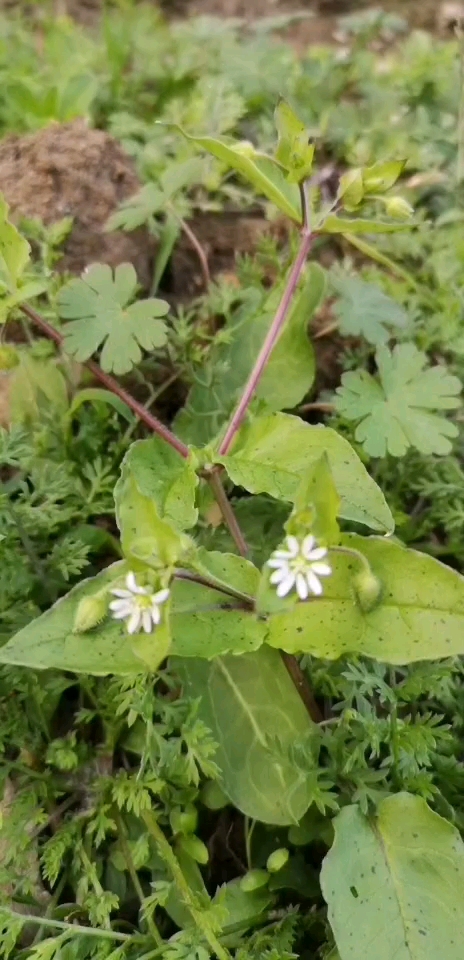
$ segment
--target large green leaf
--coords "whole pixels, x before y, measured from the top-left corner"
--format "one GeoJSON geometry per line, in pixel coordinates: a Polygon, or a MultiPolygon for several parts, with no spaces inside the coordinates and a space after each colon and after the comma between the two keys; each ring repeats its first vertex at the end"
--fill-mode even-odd
{"type": "Polygon", "coordinates": [[[205,136],[190,136],[178,124],[171,124],[187,139],[195,144],[201,149],[213,155],[229,169],[235,170],[256,189],[257,193],[266,197],[273,203],[285,214],[297,222],[301,222],[301,208],[298,185],[288,183],[284,172],[279,164],[270,157],[256,151],[251,143],[236,141],[231,138],[216,138],[205,136]]]}
{"type": "MultiPolygon", "coordinates": [[[[177,434],[187,441],[198,445],[209,442],[215,437],[230,414],[249,375],[273,319],[285,286],[282,280],[264,300],[254,292],[252,297],[243,305],[227,329],[227,342],[217,347],[211,356],[211,363],[203,373],[199,372],[184,409],[177,418],[175,425],[177,434]]],[[[312,385],[315,371],[313,348],[308,336],[308,325],[325,292],[325,273],[317,264],[311,263],[308,267],[281,335],[274,349],[257,391],[257,396],[270,410],[291,409],[301,401],[312,385]]]]}
{"type": "Polygon", "coordinates": [[[431,810],[423,799],[406,793],[401,793],[382,800],[375,817],[368,819],[354,806],[345,807],[335,820],[335,843],[324,862],[321,877],[322,890],[329,907],[329,917],[341,960],[427,960],[462,960],[464,937],[464,846],[458,830],[431,810]]]}
{"type": "Polygon", "coordinates": [[[154,566],[169,565],[175,562],[182,552],[182,541],[181,532],[193,526],[197,518],[195,496],[198,479],[193,466],[159,438],[135,442],[126,453],[121,469],[121,475],[115,487],[116,518],[121,535],[122,546],[125,554],[154,566]]]}
{"type": "MultiPolygon", "coordinates": [[[[74,633],[74,625],[77,608],[82,598],[91,596],[124,575],[128,567],[127,563],[118,563],[111,566],[94,578],[80,583],[48,610],[17,633],[0,651],[0,662],[40,669],[54,668],[95,675],[140,673],[145,668],[132,648],[137,646],[137,637],[130,637],[123,622],[108,617],[98,626],[86,633],[74,633]]],[[[231,609],[231,600],[218,592],[190,582],[175,581],[172,587],[170,625],[172,636],[171,652],[182,657],[213,657],[226,653],[241,653],[256,650],[265,640],[266,624],[242,609],[231,609]]],[[[141,635],[146,644],[156,646],[156,630],[152,636],[141,635]]]]}
{"type": "Polygon", "coordinates": [[[184,458],[172,447],[158,436],[132,443],[124,461],[125,470],[130,470],[141,494],[153,500],[161,518],[168,520],[177,530],[186,530],[194,526],[197,520],[198,512],[195,506],[195,495],[199,480],[192,463],[184,458]]]}
{"type": "Polygon", "coordinates": [[[202,660],[174,661],[189,696],[200,698],[199,715],[210,729],[218,746],[215,759],[221,770],[223,789],[237,808],[250,817],[268,823],[285,825],[297,822],[309,806],[311,794],[304,772],[292,763],[290,753],[293,744],[307,733],[311,721],[278,653],[263,646],[258,652],[238,657],[219,657],[208,663],[202,660]]]}
{"type": "Polygon", "coordinates": [[[344,545],[360,550],[368,559],[373,571],[384,587],[379,605],[369,612],[364,612],[354,596],[353,577],[360,569],[359,562],[352,556],[331,554],[333,575],[325,580],[323,596],[314,601],[297,604],[290,614],[277,614],[269,619],[268,643],[291,653],[304,652],[321,658],[334,659],[347,654],[360,654],[394,664],[404,664],[420,660],[429,660],[464,654],[464,578],[432,557],[408,549],[397,543],[378,537],[366,538],[350,535],[343,538],[344,545]]]}
{"type": "Polygon", "coordinates": [[[334,482],[341,501],[340,516],[379,531],[392,531],[394,524],[392,516],[381,491],[369,475],[350,444],[333,430],[326,427],[308,425],[299,418],[285,414],[279,413],[257,418],[241,430],[231,452],[225,456],[216,456],[217,462],[222,463],[233,482],[253,493],[266,493],[276,499],[293,502],[305,472],[311,470],[323,454],[327,454],[334,482]]]}

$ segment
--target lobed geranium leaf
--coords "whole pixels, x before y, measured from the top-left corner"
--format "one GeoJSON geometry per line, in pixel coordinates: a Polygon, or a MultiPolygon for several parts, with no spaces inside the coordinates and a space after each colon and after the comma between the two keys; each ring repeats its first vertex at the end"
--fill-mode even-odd
{"type": "Polygon", "coordinates": [[[173,665],[183,681],[186,694],[199,700],[199,716],[209,728],[218,747],[215,759],[221,771],[221,785],[233,804],[245,815],[266,823],[288,825],[301,819],[311,800],[311,789],[304,771],[291,760],[291,750],[295,742],[305,736],[310,728],[311,722],[279,654],[266,646],[253,653],[237,657],[217,657],[208,664],[203,660],[174,660],[173,665]]]}
{"type": "Polygon", "coordinates": [[[369,956],[381,960],[434,960],[441,956],[447,960],[461,960],[464,937],[464,844],[457,829],[429,808],[423,798],[406,793],[400,793],[382,800],[374,816],[366,818],[354,804],[344,808],[335,819],[335,841],[323,864],[321,876],[322,891],[328,904],[328,914],[341,960],[366,960],[369,956]]]}
{"type": "Polygon", "coordinates": [[[391,532],[394,526],[393,519],[381,491],[369,475],[350,444],[333,430],[322,426],[312,426],[295,417],[280,412],[270,416],[258,417],[242,428],[230,453],[224,456],[215,455],[216,461],[223,464],[232,481],[252,493],[266,493],[278,500],[294,502],[301,481],[325,452],[327,456],[335,485],[341,501],[340,516],[355,522],[364,524],[372,529],[391,532]]]}
{"type": "Polygon", "coordinates": [[[459,434],[456,425],[430,411],[456,409],[460,404],[461,381],[449,374],[444,366],[429,366],[427,357],[411,343],[398,344],[391,353],[386,346],[379,347],[376,356],[379,377],[374,377],[365,370],[345,373],[342,377],[342,385],[337,390],[336,405],[339,412],[348,419],[359,422],[354,435],[371,457],[383,457],[388,453],[397,457],[404,456],[410,446],[422,453],[444,455],[452,450],[451,440],[459,434]]]}
{"type": "Polygon", "coordinates": [[[338,274],[332,278],[332,286],[337,296],[333,309],[334,313],[338,320],[340,332],[344,335],[357,337],[362,336],[370,343],[377,345],[386,343],[391,335],[390,327],[404,328],[407,323],[407,315],[401,305],[384,293],[378,286],[367,282],[356,276],[346,276],[338,274]]]}
{"type": "Polygon", "coordinates": [[[269,618],[268,643],[290,653],[304,653],[331,660],[346,655],[361,655],[392,664],[402,664],[464,654],[464,579],[460,574],[431,557],[383,538],[347,535],[342,538],[343,545],[356,549],[366,556],[373,572],[383,585],[380,601],[370,612],[364,612],[354,596],[353,579],[360,569],[360,563],[352,556],[333,553],[330,557],[333,574],[324,581],[324,592],[322,598],[296,604],[290,613],[279,613],[269,618]]]}
{"type": "Polygon", "coordinates": [[[141,349],[148,350],[164,346],[167,338],[165,322],[161,319],[169,311],[169,305],[163,300],[151,298],[130,304],[136,293],[137,279],[133,265],[125,263],[116,267],[115,272],[107,264],[94,264],[87,268],[80,279],[73,279],[61,289],[57,301],[59,317],[74,321],[64,326],[63,330],[65,350],[79,361],[86,361],[103,345],[100,361],[103,370],[123,374],[129,372],[142,358],[141,349]]]}

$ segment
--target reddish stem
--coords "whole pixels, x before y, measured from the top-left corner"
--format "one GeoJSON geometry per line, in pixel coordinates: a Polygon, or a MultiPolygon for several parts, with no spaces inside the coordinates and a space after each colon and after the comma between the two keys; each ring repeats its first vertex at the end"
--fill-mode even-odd
{"type": "MultiPolygon", "coordinates": [[[[96,379],[122,400],[145,425],[169,444],[184,458],[188,458],[190,449],[179,439],[159,420],[154,416],[112,377],[104,372],[94,361],[88,360],[85,365],[96,379]]],[[[63,336],[32,308],[25,304],[21,304],[20,308],[25,315],[52,340],[59,346],[63,345],[63,336]]]]}
{"type": "Polygon", "coordinates": [[[288,278],[287,284],[275,316],[246,385],[241,398],[229,424],[219,449],[221,455],[227,454],[244,419],[250,403],[255,393],[263,373],[266,367],[273,349],[279,337],[283,327],[312,244],[313,236],[309,228],[305,227],[302,232],[300,248],[288,278]]]}

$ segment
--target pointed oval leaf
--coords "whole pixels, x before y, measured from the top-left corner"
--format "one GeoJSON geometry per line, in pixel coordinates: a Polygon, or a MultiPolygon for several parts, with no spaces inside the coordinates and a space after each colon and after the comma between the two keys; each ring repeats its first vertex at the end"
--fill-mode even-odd
{"type": "Polygon", "coordinates": [[[293,744],[307,734],[311,722],[279,654],[263,646],[259,651],[239,657],[218,657],[210,663],[200,660],[175,660],[174,664],[190,697],[200,698],[199,715],[211,731],[218,748],[215,759],[221,770],[221,785],[233,804],[247,816],[271,824],[289,825],[301,819],[311,801],[311,792],[304,772],[291,761],[290,754],[293,744]]]}
{"type": "Polygon", "coordinates": [[[374,530],[390,532],[395,528],[393,518],[380,489],[368,474],[361,461],[349,443],[330,428],[321,426],[311,426],[294,416],[278,413],[273,415],[256,418],[241,430],[231,452],[225,456],[216,456],[217,462],[223,464],[232,481],[252,493],[266,493],[278,500],[294,502],[298,489],[306,471],[310,471],[323,454],[327,454],[331,471],[341,503],[340,516],[357,523],[362,523],[374,530]]]}
{"type": "Polygon", "coordinates": [[[367,557],[373,572],[384,585],[380,604],[369,612],[364,612],[355,600],[352,577],[360,571],[360,564],[352,556],[331,554],[332,576],[324,580],[324,592],[321,598],[296,605],[291,613],[276,614],[269,619],[268,643],[290,653],[305,652],[321,658],[334,659],[347,654],[358,654],[393,664],[403,664],[464,654],[464,578],[455,571],[431,557],[382,538],[365,538],[351,535],[341,538],[344,545],[357,549],[367,557]]]}
{"type": "Polygon", "coordinates": [[[244,144],[231,138],[216,138],[205,136],[192,136],[188,134],[177,124],[169,124],[176,129],[187,139],[214,156],[231,169],[235,170],[255,188],[258,193],[266,197],[285,214],[297,222],[301,222],[301,207],[298,187],[294,184],[289,184],[279,164],[269,157],[256,151],[251,144],[244,144]]]}
{"type": "Polygon", "coordinates": [[[422,798],[401,792],[382,801],[375,817],[367,819],[356,806],[345,807],[335,819],[335,843],[324,861],[321,877],[322,890],[329,907],[329,917],[341,960],[366,960],[371,957],[382,960],[462,960],[464,936],[464,845],[457,829],[430,809],[422,798]]]}

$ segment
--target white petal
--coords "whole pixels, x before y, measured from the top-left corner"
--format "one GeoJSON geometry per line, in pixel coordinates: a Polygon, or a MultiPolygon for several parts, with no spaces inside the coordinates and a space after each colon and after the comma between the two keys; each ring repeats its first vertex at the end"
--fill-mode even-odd
{"type": "Polygon", "coordinates": [[[118,599],[113,601],[109,605],[109,609],[113,611],[126,611],[127,615],[129,615],[133,608],[133,604],[131,600],[127,599],[118,599]]]}
{"type": "Polygon", "coordinates": [[[131,599],[133,595],[131,591],[122,588],[120,589],[113,589],[109,592],[115,596],[121,598],[127,599],[131,599]]]}
{"type": "Polygon", "coordinates": [[[169,597],[170,593],[169,589],[166,588],[159,591],[151,596],[151,601],[155,604],[161,604],[167,601],[169,597]]]}
{"type": "Polygon", "coordinates": [[[141,595],[145,595],[149,592],[146,589],[138,585],[135,578],[135,575],[132,571],[127,574],[126,580],[126,584],[128,588],[132,594],[141,595]]]}
{"type": "Polygon", "coordinates": [[[156,604],[152,604],[154,605],[150,608],[150,614],[154,625],[158,625],[161,621],[161,612],[159,608],[156,604]]]}
{"type": "Polygon", "coordinates": [[[270,583],[275,584],[279,583],[289,575],[290,571],[288,565],[286,565],[285,568],[280,569],[273,572],[270,577],[270,583]]]}
{"type": "Polygon", "coordinates": [[[296,590],[298,595],[301,600],[306,600],[308,596],[309,592],[307,581],[302,573],[298,573],[296,576],[296,590]]]}
{"type": "Polygon", "coordinates": [[[307,559],[313,561],[317,561],[322,559],[326,557],[328,550],[324,547],[319,547],[312,550],[308,555],[307,559]]]}
{"type": "Polygon", "coordinates": [[[301,547],[301,551],[304,557],[308,559],[315,545],[315,538],[311,535],[307,535],[304,539],[301,547]]]}
{"type": "Polygon", "coordinates": [[[312,571],[308,571],[307,576],[308,583],[309,589],[314,595],[319,596],[322,594],[323,590],[322,585],[316,575],[312,571]]]}
{"type": "Polygon", "coordinates": [[[267,562],[267,566],[271,568],[275,568],[284,567],[288,566],[288,562],[291,558],[288,554],[284,557],[278,557],[274,553],[267,562]]]}
{"type": "Polygon", "coordinates": [[[332,569],[328,564],[319,562],[311,563],[311,570],[319,576],[328,576],[332,574],[332,569]]]}
{"type": "Polygon", "coordinates": [[[295,583],[295,577],[293,573],[289,572],[285,578],[285,579],[280,582],[277,588],[277,596],[281,598],[286,596],[292,589],[295,583]]]}
{"type": "Polygon", "coordinates": [[[286,537],[286,543],[289,551],[292,558],[296,558],[300,552],[300,545],[298,539],[294,536],[290,535],[286,537]]]}
{"type": "Polygon", "coordinates": [[[112,618],[116,620],[119,620],[126,619],[130,616],[132,609],[131,607],[129,610],[120,610],[112,612],[112,618]]]}
{"type": "Polygon", "coordinates": [[[152,621],[151,612],[148,608],[142,611],[142,624],[144,631],[148,634],[152,632],[152,621]]]}
{"type": "Polygon", "coordinates": [[[133,634],[139,631],[141,622],[142,615],[142,611],[138,608],[136,608],[131,615],[127,622],[127,630],[129,634],[133,634]]]}

